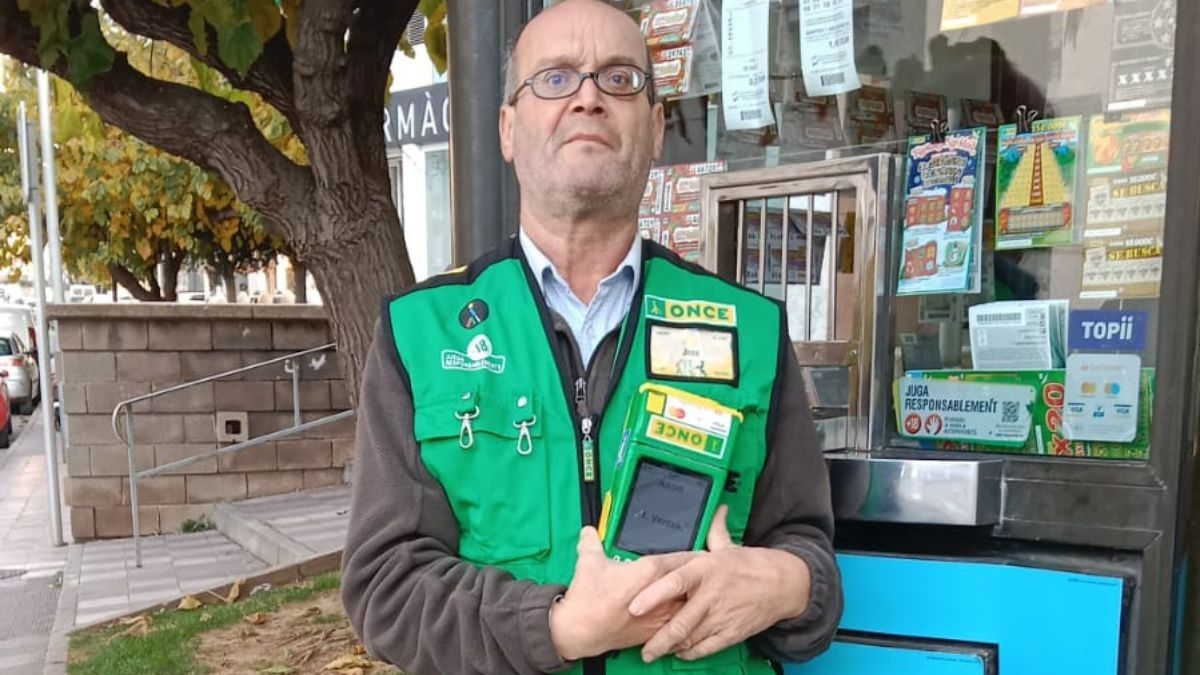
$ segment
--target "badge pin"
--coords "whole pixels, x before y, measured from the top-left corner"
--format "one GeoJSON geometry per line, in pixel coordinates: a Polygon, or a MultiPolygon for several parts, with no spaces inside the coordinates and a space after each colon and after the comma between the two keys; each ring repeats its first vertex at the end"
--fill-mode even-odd
{"type": "Polygon", "coordinates": [[[459,317],[460,325],[469,330],[474,328],[482,323],[488,318],[490,311],[487,303],[480,299],[473,299],[466,304],[460,312],[459,317]]]}

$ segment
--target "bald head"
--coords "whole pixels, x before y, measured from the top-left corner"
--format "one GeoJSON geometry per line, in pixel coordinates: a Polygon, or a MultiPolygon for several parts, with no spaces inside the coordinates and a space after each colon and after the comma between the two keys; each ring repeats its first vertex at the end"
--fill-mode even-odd
{"type": "MultiPolygon", "coordinates": [[[[535,40],[543,39],[543,33],[552,40],[564,40],[569,37],[560,32],[564,25],[581,21],[606,26],[605,30],[615,29],[622,41],[632,38],[638,43],[637,59],[627,62],[645,70],[648,74],[652,73],[650,55],[639,25],[629,14],[602,0],[563,0],[540,13],[522,27],[510,46],[504,66],[505,81],[504,100],[508,100],[524,78],[535,70],[523,66],[520,60],[523,47],[530,37],[535,40]]],[[[653,86],[648,86],[649,91],[653,94],[653,86]]]]}
{"type": "Polygon", "coordinates": [[[513,166],[520,186],[522,226],[535,222],[564,231],[584,223],[626,234],[635,230],[638,207],[651,164],[661,152],[664,124],[663,107],[642,91],[620,94],[607,93],[615,82],[594,79],[602,71],[618,73],[616,83],[634,83],[638,78],[626,74],[630,68],[649,70],[645,41],[637,24],[627,14],[600,0],[567,0],[541,13],[526,25],[515,46],[509,74],[509,94],[500,108],[499,125],[501,153],[513,166]],[[537,74],[578,85],[572,93],[541,99],[534,88],[520,85],[537,74]]]}

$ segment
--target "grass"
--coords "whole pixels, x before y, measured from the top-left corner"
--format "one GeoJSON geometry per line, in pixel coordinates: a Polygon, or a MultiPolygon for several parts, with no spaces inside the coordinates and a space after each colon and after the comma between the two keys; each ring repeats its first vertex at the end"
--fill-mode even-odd
{"type": "Polygon", "coordinates": [[[338,588],[340,584],[340,573],[332,572],[295,585],[258,593],[231,605],[215,604],[189,611],[169,611],[153,615],[152,631],[144,637],[134,638],[118,635],[127,628],[121,625],[84,631],[70,636],[71,662],[68,666],[69,675],[189,675],[206,671],[194,658],[198,636],[203,632],[236,624],[245,616],[257,612],[270,612],[285,604],[305,601],[322,592],[338,588]],[[206,622],[201,619],[205,613],[210,617],[206,622]]]}

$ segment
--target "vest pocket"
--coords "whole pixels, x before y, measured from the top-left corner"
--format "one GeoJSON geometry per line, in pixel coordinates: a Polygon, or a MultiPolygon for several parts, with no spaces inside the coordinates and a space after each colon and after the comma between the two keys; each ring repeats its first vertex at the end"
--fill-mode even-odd
{"type": "Polygon", "coordinates": [[[539,403],[531,393],[490,391],[482,393],[470,391],[453,398],[424,402],[414,410],[414,434],[419,444],[422,461],[444,488],[460,527],[459,557],[476,563],[499,566],[525,579],[535,576],[529,559],[546,557],[550,548],[550,515],[548,511],[549,448],[544,446],[539,403]]]}

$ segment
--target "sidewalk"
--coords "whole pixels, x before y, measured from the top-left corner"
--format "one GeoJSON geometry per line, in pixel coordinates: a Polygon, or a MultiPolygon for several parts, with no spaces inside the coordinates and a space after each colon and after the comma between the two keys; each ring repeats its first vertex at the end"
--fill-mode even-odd
{"type": "Polygon", "coordinates": [[[0,675],[22,675],[41,671],[60,594],[60,580],[67,556],[67,547],[54,547],[50,545],[45,456],[43,452],[40,416],[36,414],[25,423],[24,417],[14,421],[16,437],[11,447],[0,451],[0,675]]]}

